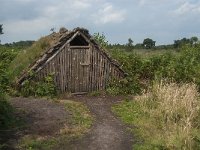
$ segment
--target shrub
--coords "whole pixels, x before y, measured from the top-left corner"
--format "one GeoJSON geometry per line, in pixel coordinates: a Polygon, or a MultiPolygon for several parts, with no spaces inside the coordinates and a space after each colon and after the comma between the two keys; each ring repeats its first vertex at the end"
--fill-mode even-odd
{"type": "Polygon", "coordinates": [[[13,116],[13,109],[12,107],[4,97],[3,99],[1,94],[0,99],[0,129],[5,129],[9,128],[12,124],[14,120],[12,119],[14,119],[13,116]]]}
{"type": "Polygon", "coordinates": [[[125,80],[128,80],[125,86],[123,82],[116,84],[110,84],[116,88],[120,89],[120,93],[136,94],[140,93],[142,89],[147,89],[148,86],[151,85],[154,80],[158,80],[159,81],[165,78],[178,83],[182,82],[187,83],[194,82],[197,86],[200,91],[200,45],[197,45],[194,47],[187,46],[182,49],[180,53],[176,54],[169,52],[159,55],[152,55],[154,56],[144,58],[139,55],[135,53],[127,53],[118,50],[112,51],[112,56],[119,61],[123,65],[121,66],[128,75],[125,80]]]}
{"type": "Polygon", "coordinates": [[[14,49],[10,49],[5,47],[0,46],[0,129],[5,129],[9,128],[12,124],[14,120],[13,115],[13,110],[11,106],[7,100],[7,92],[9,91],[10,83],[9,77],[8,66],[13,59],[16,55],[16,51],[14,49]]]}
{"type": "Polygon", "coordinates": [[[25,81],[23,85],[20,90],[20,91],[22,95],[27,97],[29,96],[42,97],[46,96],[48,97],[52,97],[56,96],[57,93],[56,88],[54,82],[54,77],[53,75],[50,75],[46,76],[43,80],[39,81],[35,81],[34,77],[33,77],[30,79],[25,81]]]}

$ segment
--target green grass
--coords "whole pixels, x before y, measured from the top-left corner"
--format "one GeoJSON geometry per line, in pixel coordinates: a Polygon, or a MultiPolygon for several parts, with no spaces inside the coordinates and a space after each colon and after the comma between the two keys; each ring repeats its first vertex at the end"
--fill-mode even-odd
{"type": "Polygon", "coordinates": [[[72,117],[71,124],[75,127],[74,130],[76,134],[80,135],[84,133],[91,127],[92,123],[93,120],[91,115],[90,114],[89,109],[83,104],[79,102],[68,101],[64,101],[65,103],[66,110],[72,113],[72,117]]]}
{"type": "Polygon", "coordinates": [[[51,35],[40,38],[37,42],[35,42],[32,46],[20,51],[20,52],[12,62],[9,67],[9,71],[10,69],[12,72],[11,79],[14,80],[21,75],[23,71],[27,70],[29,66],[30,65],[35,61],[50,47],[54,44],[55,44],[56,39],[58,35],[56,32],[53,37],[52,35],[51,35]]]}
{"type": "Polygon", "coordinates": [[[135,100],[127,101],[129,100],[124,101],[121,103],[113,106],[113,111],[126,123],[134,126],[132,129],[132,131],[136,137],[137,141],[135,145],[134,144],[134,149],[146,149],[159,150],[164,149],[168,150],[179,149],[184,149],[191,150],[200,148],[200,133],[199,126],[200,120],[199,116],[200,112],[199,108],[200,104],[199,99],[199,94],[194,84],[188,84],[178,85],[174,83],[166,84],[160,84],[156,83],[148,92],[142,95],[135,98],[135,100]]]}
{"type": "Polygon", "coordinates": [[[60,149],[60,147],[64,147],[68,145],[70,141],[72,141],[74,139],[82,138],[80,137],[87,132],[91,126],[93,121],[93,117],[91,116],[89,111],[87,107],[83,104],[79,102],[77,102],[66,100],[62,100],[64,101],[59,101],[65,105],[66,111],[68,111],[71,115],[71,119],[67,121],[69,122],[57,133],[59,134],[54,137],[42,137],[30,135],[28,135],[22,138],[20,143],[19,146],[20,149],[35,150],[39,150],[60,149]]]}

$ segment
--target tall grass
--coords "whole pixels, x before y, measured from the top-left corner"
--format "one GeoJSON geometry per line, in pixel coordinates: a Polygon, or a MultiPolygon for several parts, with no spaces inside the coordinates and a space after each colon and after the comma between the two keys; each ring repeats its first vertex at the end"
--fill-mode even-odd
{"type": "Polygon", "coordinates": [[[178,85],[174,83],[168,84],[163,84],[161,81],[161,84],[154,84],[154,85],[150,92],[136,99],[140,101],[140,104],[144,111],[144,113],[148,114],[150,118],[155,118],[155,124],[160,130],[160,134],[156,135],[159,136],[162,141],[164,141],[164,145],[168,148],[192,149],[193,145],[193,141],[194,137],[192,133],[194,127],[195,129],[194,122],[195,118],[198,116],[199,108],[199,102],[198,100],[199,94],[195,85],[193,84],[188,84],[178,85]]]}
{"type": "Polygon", "coordinates": [[[150,90],[144,94],[140,96],[136,97],[136,100],[129,102],[125,102],[120,105],[114,107],[114,111],[118,113],[122,118],[125,122],[133,124],[137,126],[135,131],[144,141],[141,145],[137,145],[136,148],[141,149],[178,149],[191,150],[197,148],[199,145],[199,141],[200,133],[198,128],[198,124],[200,121],[198,117],[200,109],[199,96],[196,86],[192,83],[188,84],[184,84],[168,83],[160,82],[162,83],[155,83],[150,90]]]}

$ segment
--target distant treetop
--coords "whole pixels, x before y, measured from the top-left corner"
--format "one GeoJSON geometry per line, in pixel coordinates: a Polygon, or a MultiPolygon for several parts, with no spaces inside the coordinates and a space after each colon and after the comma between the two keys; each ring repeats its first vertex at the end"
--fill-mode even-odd
{"type": "Polygon", "coordinates": [[[0,34],[4,34],[3,31],[3,24],[0,24],[0,34]]]}

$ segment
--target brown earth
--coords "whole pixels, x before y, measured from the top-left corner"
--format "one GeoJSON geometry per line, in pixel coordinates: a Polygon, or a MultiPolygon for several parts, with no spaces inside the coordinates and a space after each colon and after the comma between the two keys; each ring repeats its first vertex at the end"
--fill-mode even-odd
{"type": "Polygon", "coordinates": [[[15,128],[10,130],[0,131],[0,143],[6,143],[7,147],[3,149],[10,150],[15,149],[16,143],[18,143],[18,140],[25,135],[41,136],[42,137],[54,136],[59,130],[61,128],[65,125],[68,120],[70,120],[71,114],[65,110],[65,108],[62,104],[53,102],[53,101],[43,99],[25,98],[12,98],[10,101],[12,106],[15,108],[15,117],[20,119],[18,119],[21,125],[18,126],[21,128],[15,128]]]}
{"type": "Polygon", "coordinates": [[[81,97],[74,99],[83,102],[86,104],[95,118],[95,122],[90,132],[81,139],[76,141],[71,145],[70,149],[77,150],[132,150],[133,138],[131,135],[128,131],[126,126],[112,113],[111,108],[114,104],[119,102],[124,98],[122,97],[112,97],[106,96],[90,97],[84,96],[86,97],[81,97]]]}
{"type": "MultiPolygon", "coordinates": [[[[55,149],[62,150],[128,150],[132,149],[133,139],[132,135],[127,131],[127,127],[112,113],[111,108],[112,105],[121,101],[123,97],[96,96],[98,97],[84,96],[76,96],[67,99],[85,103],[88,107],[95,119],[94,123],[90,131],[85,135],[78,139],[73,140],[71,143],[66,142],[61,145],[55,149]]],[[[57,103],[47,100],[24,98],[13,98],[11,101],[12,105],[18,110],[16,116],[17,117],[23,117],[27,125],[23,130],[7,132],[2,137],[0,134],[0,142],[3,141],[9,144],[11,146],[7,149],[13,149],[12,147],[17,141],[21,136],[29,134],[33,135],[46,136],[51,136],[55,135],[58,130],[68,121],[71,116],[70,112],[65,111],[64,107],[61,103],[57,103]]]]}

